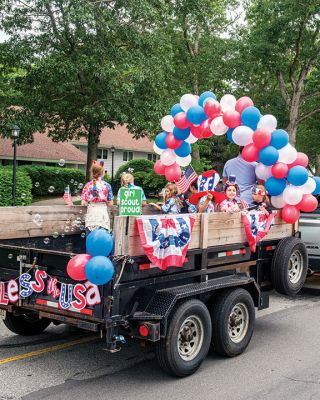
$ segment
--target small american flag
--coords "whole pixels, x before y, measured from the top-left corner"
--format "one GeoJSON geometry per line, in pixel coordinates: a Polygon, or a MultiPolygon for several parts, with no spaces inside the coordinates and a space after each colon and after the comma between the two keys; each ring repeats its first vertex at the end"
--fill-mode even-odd
{"type": "Polygon", "coordinates": [[[184,173],[184,174],[178,182],[176,182],[176,184],[178,188],[181,193],[186,193],[190,186],[192,182],[194,182],[198,177],[192,166],[188,166],[184,173]]]}
{"type": "Polygon", "coordinates": [[[65,202],[68,206],[72,206],[73,205],[72,196],[71,198],[71,193],[69,185],[65,188],[65,189],[64,193],[63,198],[65,202]]]}

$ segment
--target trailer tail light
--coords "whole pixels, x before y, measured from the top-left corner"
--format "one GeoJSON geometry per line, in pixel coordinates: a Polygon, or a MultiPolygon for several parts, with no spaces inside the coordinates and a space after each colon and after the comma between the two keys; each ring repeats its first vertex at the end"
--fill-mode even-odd
{"type": "Polygon", "coordinates": [[[159,340],[160,338],[160,323],[142,322],[144,323],[139,324],[137,330],[137,336],[154,342],[159,340]]]}

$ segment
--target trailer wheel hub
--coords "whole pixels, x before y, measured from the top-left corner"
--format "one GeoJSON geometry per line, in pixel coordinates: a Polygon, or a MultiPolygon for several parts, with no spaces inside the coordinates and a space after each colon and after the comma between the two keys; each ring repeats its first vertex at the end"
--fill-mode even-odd
{"type": "Polygon", "coordinates": [[[303,258],[301,253],[298,249],[291,254],[288,267],[289,279],[292,284],[294,284],[298,283],[301,277],[303,270],[303,258]]]}
{"type": "Polygon", "coordinates": [[[238,343],[242,341],[246,334],[248,330],[249,322],[249,315],[247,307],[242,303],[237,303],[231,311],[229,318],[228,327],[229,337],[234,343],[238,343]]]}
{"type": "Polygon", "coordinates": [[[186,361],[190,361],[194,359],[198,354],[202,346],[203,340],[203,325],[201,321],[197,316],[193,315],[186,318],[180,327],[177,342],[178,351],[181,358],[186,361]]]}

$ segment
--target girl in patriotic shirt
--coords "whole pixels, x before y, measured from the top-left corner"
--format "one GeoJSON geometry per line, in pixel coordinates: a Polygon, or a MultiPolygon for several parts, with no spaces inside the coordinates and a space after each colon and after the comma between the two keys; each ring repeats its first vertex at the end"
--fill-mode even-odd
{"type": "Polygon", "coordinates": [[[177,198],[178,190],[176,184],[172,183],[168,183],[165,187],[163,193],[164,191],[164,203],[163,205],[159,205],[154,203],[149,203],[149,204],[165,214],[175,214],[180,213],[181,207],[182,209],[182,204],[178,197],[177,198]]]}
{"type": "MultiPolygon", "coordinates": [[[[129,172],[124,172],[121,176],[121,187],[126,188],[136,189],[140,189],[142,192],[142,206],[145,206],[146,204],[146,197],[144,192],[142,188],[141,187],[134,184],[134,176],[129,172]]],[[[120,189],[117,194],[117,204],[120,205],[120,189]]],[[[134,170],[132,169],[131,169],[132,171],[134,170]]]]}
{"type": "Polygon", "coordinates": [[[263,185],[254,185],[251,189],[253,202],[251,207],[250,205],[250,209],[254,208],[255,209],[260,211],[267,216],[271,213],[272,213],[272,209],[270,203],[269,204],[269,199],[267,195],[267,191],[263,185]]]}
{"type": "Polygon", "coordinates": [[[248,208],[248,204],[243,200],[239,197],[239,188],[237,184],[235,182],[235,176],[234,178],[231,182],[227,180],[225,187],[225,194],[227,198],[227,199],[223,200],[219,205],[219,210],[222,212],[232,213],[239,212],[244,209],[248,208]]]}
{"type": "Polygon", "coordinates": [[[85,221],[85,227],[90,231],[100,228],[110,230],[110,221],[107,206],[113,205],[113,195],[111,186],[106,182],[103,179],[105,173],[103,161],[98,164],[95,160],[91,168],[91,172],[92,180],[86,183],[82,191],[81,200],[82,205],[88,206],[85,221]]]}

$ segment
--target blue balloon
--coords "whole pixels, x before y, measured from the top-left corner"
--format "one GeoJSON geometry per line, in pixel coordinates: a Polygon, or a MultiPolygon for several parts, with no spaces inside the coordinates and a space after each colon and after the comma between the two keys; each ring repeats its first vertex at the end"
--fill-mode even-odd
{"type": "Polygon", "coordinates": [[[92,257],[99,256],[108,256],[111,252],[113,250],[114,242],[112,235],[104,229],[96,229],[91,231],[86,240],[86,245],[87,251],[92,257]]]}
{"type": "Polygon", "coordinates": [[[230,143],[234,143],[233,139],[232,138],[232,133],[234,129],[235,128],[229,128],[226,135],[227,135],[227,139],[228,139],[230,143]]]}
{"type": "Polygon", "coordinates": [[[204,120],[208,118],[207,117],[202,107],[198,105],[195,106],[191,107],[190,107],[186,115],[189,122],[193,124],[198,125],[204,120]]]}
{"type": "Polygon", "coordinates": [[[299,166],[294,166],[291,168],[290,168],[287,176],[287,180],[292,184],[296,186],[298,186],[302,185],[306,183],[308,179],[308,172],[306,168],[298,165],[299,166]]]}
{"type": "Polygon", "coordinates": [[[259,156],[259,162],[263,163],[265,165],[270,166],[274,164],[278,161],[279,155],[277,149],[272,146],[266,146],[260,151],[259,156]]]}
{"type": "Polygon", "coordinates": [[[172,117],[173,117],[180,112],[183,112],[184,111],[181,107],[179,103],[175,104],[174,107],[173,105],[171,109],[171,113],[172,117]]]}
{"type": "Polygon", "coordinates": [[[85,267],[85,274],[87,279],[92,283],[96,285],[102,285],[108,283],[112,279],[114,272],[114,268],[113,264],[109,258],[102,256],[96,256],[88,261],[85,267]]]}
{"type": "Polygon", "coordinates": [[[281,129],[277,129],[273,131],[271,135],[271,140],[270,145],[276,148],[276,149],[280,149],[287,145],[289,142],[289,136],[287,132],[285,130],[281,129]]]}
{"type": "Polygon", "coordinates": [[[167,146],[165,141],[168,133],[162,132],[155,137],[155,144],[161,149],[167,149],[167,146]]]}
{"type": "Polygon", "coordinates": [[[181,145],[176,149],[174,150],[176,154],[180,157],[184,157],[188,156],[191,152],[191,148],[190,144],[184,141],[183,141],[181,145]]]}
{"type": "Polygon", "coordinates": [[[190,134],[190,128],[182,129],[180,129],[176,127],[174,127],[173,132],[174,137],[179,140],[185,140],[190,134]]]}
{"type": "Polygon", "coordinates": [[[211,98],[215,100],[217,99],[215,94],[213,92],[209,91],[206,91],[204,92],[200,95],[198,103],[199,103],[199,105],[203,107],[205,102],[208,98],[211,98]]]}
{"type": "Polygon", "coordinates": [[[316,176],[311,177],[314,179],[316,183],[316,187],[314,191],[311,193],[314,195],[319,195],[320,193],[320,177],[316,176]]]}
{"type": "Polygon", "coordinates": [[[249,106],[251,107],[247,107],[241,114],[241,120],[243,125],[247,125],[248,126],[254,130],[256,129],[261,116],[259,109],[253,106],[249,106]]]}
{"type": "Polygon", "coordinates": [[[272,177],[271,177],[267,179],[265,183],[265,188],[270,196],[276,196],[281,194],[284,190],[286,186],[286,179],[279,179],[272,177]]]}

